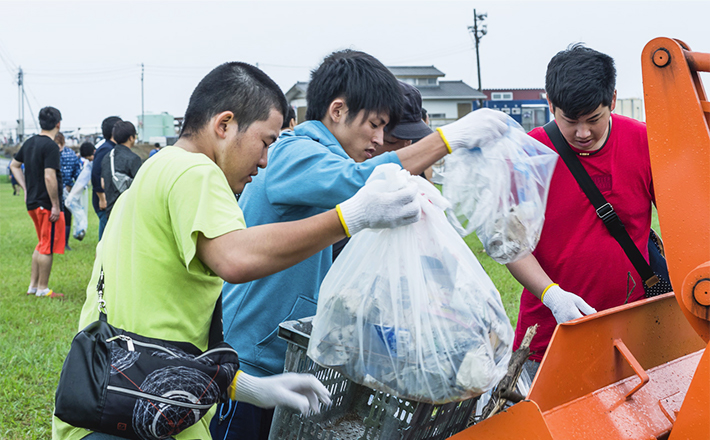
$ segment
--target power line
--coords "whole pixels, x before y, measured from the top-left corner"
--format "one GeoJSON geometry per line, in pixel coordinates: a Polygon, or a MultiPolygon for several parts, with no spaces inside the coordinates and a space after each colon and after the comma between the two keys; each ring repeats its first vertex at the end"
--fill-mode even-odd
{"type": "Polygon", "coordinates": [[[473,47],[468,43],[464,43],[458,45],[452,46],[447,50],[443,51],[439,49],[428,52],[421,52],[414,56],[392,60],[388,61],[388,64],[394,64],[422,59],[426,59],[439,58],[465,52],[471,49],[473,47]]]}
{"type": "Polygon", "coordinates": [[[0,57],[6,65],[6,67],[8,62],[9,64],[13,74],[14,76],[14,71],[18,70],[17,69],[17,66],[12,61],[7,51],[4,47],[4,43],[0,39],[0,57]]]}
{"type": "Polygon", "coordinates": [[[35,116],[34,112],[32,108],[25,92],[24,88],[24,86],[22,91],[24,96],[25,101],[27,104],[30,110],[35,129],[38,130],[39,130],[39,126],[35,117],[35,116]]]}
{"type": "Polygon", "coordinates": [[[47,80],[43,79],[39,79],[35,78],[33,82],[34,84],[49,85],[83,84],[96,83],[109,82],[132,78],[136,78],[136,74],[130,73],[132,74],[115,75],[111,76],[107,76],[100,78],[89,79],[67,78],[66,80],[62,79],[57,79],[53,80],[48,78],[47,80]]]}
{"type": "Polygon", "coordinates": [[[29,91],[30,96],[33,98],[38,106],[41,107],[41,105],[38,99],[37,99],[32,91],[32,90],[29,89],[26,84],[25,85],[24,90],[25,88],[28,92],[29,91]]]}
{"type": "Polygon", "coordinates": [[[49,76],[53,77],[60,76],[91,76],[108,74],[116,72],[137,71],[140,65],[135,65],[126,65],[110,67],[90,68],[81,68],[65,69],[65,70],[53,68],[54,69],[34,69],[26,70],[26,73],[35,76],[49,76]]]}

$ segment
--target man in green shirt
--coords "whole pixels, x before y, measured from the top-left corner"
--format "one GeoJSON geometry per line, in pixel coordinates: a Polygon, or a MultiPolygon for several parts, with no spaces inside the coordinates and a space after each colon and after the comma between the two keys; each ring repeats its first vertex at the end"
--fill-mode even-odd
{"type": "MultiPolygon", "coordinates": [[[[149,337],[189,342],[203,350],[207,348],[212,314],[224,280],[233,283],[243,283],[280,271],[305,259],[350,234],[367,227],[392,227],[417,221],[420,213],[416,187],[411,185],[394,192],[383,192],[375,185],[366,185],[354,196],[333,210],[299,221],[278,223],[247,228],[235,197],[261,168],[266,167],[268,146],[278,137],[288,107],[285,98],[276,84],[258,68],[242,63],[227,63],[216,68],[201,81],[191,96],[180,137],[175,146],[166,148],[142,166],[129,189],[117,200],[100,243],[79,324],[81,329],[98,318],[96,284],[102,266],[105,278],[104,296],[109,324],[149,337]]],[[[288,406],[307,412],[309,408],[317,411],[319,400],[329,404],[328,392],[314,376],[293,373],[261,378],[238,372],[230,388],[230,398],[262,407],[288,406]]],[[[110,439],[114,437],[70,426],[54,416],[53,439],[110,439]]],[[[176,439],[210,439],[209,425],[214,409],[196,424],[177,435],[176,439]]]]}

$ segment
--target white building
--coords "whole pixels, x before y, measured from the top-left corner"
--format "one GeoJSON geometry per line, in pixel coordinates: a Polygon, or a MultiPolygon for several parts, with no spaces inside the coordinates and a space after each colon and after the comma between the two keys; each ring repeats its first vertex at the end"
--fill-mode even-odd
{"type": "MultiPolygon", "coordinates": [[[[471,111],[473,107],[473,100],[486,100],[486,95],[471,87],[462,81],[442,81],[444,73],[432,66],[391,66],[387,68],[399,79],[415,86],[421,93],[424,107],[429,114],[431,127],[435,128],[449,123],[458,119],[471,111]]],[[[295,108],[298,123],[305,121],[306,105],[306,95],[308,83],[299,81],[286,92],[286,97],[290,105],[295,108]]]]}
{"type": "Polygon", "coordinates": [[[629,117],[645,123],[645,113],[644,109],[643,100],[639,98],[626,98],[624,99],[617,99],[615,108],[613,112],[614,113],[629,117]]]}

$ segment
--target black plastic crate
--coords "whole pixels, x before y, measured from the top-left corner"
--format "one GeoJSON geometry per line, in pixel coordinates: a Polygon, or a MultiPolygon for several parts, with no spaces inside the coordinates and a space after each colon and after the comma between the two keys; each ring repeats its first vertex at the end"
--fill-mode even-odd
{"type": "Polygon", "coordinates": [[[477,397],[465,401],[436,405],[406,400],[356,384],[335,371],[315,364],[306,354],[310,334],[312,317],[296,321],[285,322],[280,325],[279,336],[288,342],[284,372],[310,373],[316,376],[332,394],[332,404],[327,407],[321,404],[320,413],[303,417],[299,412],[279,406],[275,411],[269,439],[272,440],[443,440],[467,427],[469,418],[476,406],[477,397]]]}

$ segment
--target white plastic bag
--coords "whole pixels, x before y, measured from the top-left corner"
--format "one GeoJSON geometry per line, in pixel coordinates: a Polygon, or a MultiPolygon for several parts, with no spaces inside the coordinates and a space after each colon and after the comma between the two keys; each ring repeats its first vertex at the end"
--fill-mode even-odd
{"type": "Polygon", "coordinates": [[[496,385],[505,374],[511,353],[513,331],[495,287],[466,244],[449,223],[442,210],[447,204],[437,189],[420,177],[414,176],[392,164],[378,166],[369,179],[385,179],[395,187],[402,187],[402,179],[416,179],[422,191],[422,219],[417,223],[392,229],[364,230],[354,236],[335,262],[322,283],[307,354],[320,365],[335,369],[357,383],[407,399],[433,403],[443,403],[475,397],[496,385]]]}
{"type": "Polygon", "coordinates": [[[87,231],[88,223],[87,213],[81,202],[80,196],[74,196],[70,193],[64,187],[64,204],[70,211],[74,220],[74,236],[76,237],[80,231],[87,231]]]}
{"type": "Polygon", "coordinates": [[[460,149],[447,157],[442,189],[443,195],[453,206],[446,211],[450,221],[463,237],[475,231],[489,256],[498,262],[504,264],[516,261],[534,250],[541,234],[550,182],[558,156],[554,151],[528,135],[516,121],[509,117],[508,132],[496,143],[472,150],[460,149]]]}

